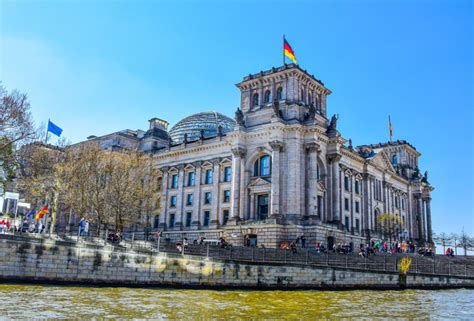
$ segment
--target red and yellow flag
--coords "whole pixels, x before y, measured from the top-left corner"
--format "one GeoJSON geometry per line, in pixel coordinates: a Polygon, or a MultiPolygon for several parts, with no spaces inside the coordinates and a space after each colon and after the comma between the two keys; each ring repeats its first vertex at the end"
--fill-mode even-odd
{"type": "Polygon", "coordinates": [[[284,37],[284,45],[283,47],[285,56],[286,56],[290,59],[295,63],[296,63],[296,60],[294,52],[289,44],[284,37]]]}
{"type": "Polygon", "coordinates": [[[43,218],[43,217],[48,211],[48,205],[45,206],[45,207],[36,214],[35,219],[39,219],[43,218]]]}

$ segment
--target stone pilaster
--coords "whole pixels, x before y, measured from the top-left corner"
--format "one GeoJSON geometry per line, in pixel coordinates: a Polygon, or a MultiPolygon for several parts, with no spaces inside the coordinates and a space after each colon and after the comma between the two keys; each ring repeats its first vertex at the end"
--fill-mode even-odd
{"type": "Polygon", "coordinates": [[[218,219],[219,206],[221,197],[219,188],[220,176],[220,161],[219,159],[215,159],[212,161],[213,165],[213,176],[212,199],[212,205],[210,223],[210,228],[215,228],[217,227],[219,222],[218,219]]]}
{"type": "Polygon", "coordinates": [[[317,174],[317,155],[320,150],[320,147],[317,143],[313,142],[305,145],[305,149],[308,155],[308,162],[306,165],[307,184],[306,188],[307,200],[306,199],[307,207],[307,214],[309,217],[316,218],[318,213],[317,202],[318,189],[317,174]]]}
{"type": "Polygon", "coordinates": [[[232,148],[233,159],[232,157],[232,172],[231,195],[231,216],[232,216],[230,221],[236,222],[241,220],[240,205],[240,190],[241,174],[242,160],[246,154],[246,150],[240,147],[232,148]]]}
{"type": "Polygon", "coordinates": [[[201,203],[200,205],[201,199],[201,194],[202,170],[201,168],[202,162],[198,161],[199,162],[194,163],[195,169],[195,184],[193,197],[193,201],[192,224],[192,229],[199,229],[201,225],[200,218],[201,217],[200,213],[201,203]]]}
{"type": "Polygon", "coordinates": [[[161,213],[159,219],[159,229],[161,230],[165,230],[167,225],[167,220],[166,222],[167,217],[168,203],[168,176],[169,178],[168,171],[169,167],[165,167],[161,169],[161,170],[163,174],[162,183],[162,187],[161,208],[161,213]]]}
{"type": "MultiPolygon", "coordinates": [[[[280,141],[275,140],[275,141],[270,142],[270,146],[272,149],[272,157],[271,180],[271,195],[270,199],[271,199],[270,213],[271,217],[280,217],[281,213],[280,212],[280,153],[283,147],[283,143],[280,141]]],[[[251,199],[251,207],[254,208],[255,206],[254,202],[251,199]]]]}
{"type": "Polygon", "coordinates": [[[183,202],[184,194],[183,196],[184,178],[184,165],[179,165],[177,166],[178,170],[178,189],[177,200],[176,217],[176,221],[175,225],[177,228],[181,228],[185,219],[183,216],[183,202]]]}
{"type": "Polygon", "coordinates": [[[341,157],[340,155],[330,155],[331,164],[332,170],[331,168],[332,182],[332,192],[331,190],[332,198],[332,214],[331,219],[335,222],[341,222],[340,202],[341,198],[340,183],[340,178],[339,161],[341,157]]]}

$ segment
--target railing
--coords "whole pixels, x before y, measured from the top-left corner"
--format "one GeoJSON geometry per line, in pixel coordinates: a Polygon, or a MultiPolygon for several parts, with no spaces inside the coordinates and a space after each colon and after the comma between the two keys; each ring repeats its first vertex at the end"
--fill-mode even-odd
{"type": "MultiPolygon", "coordinates": [[[[362,257],[355,254],[319,253],[314,250],[298,248],[295,253],[290,250],[268,248],[234,247],[230,246],[225,248],[207,243],[201,244],[189,244],[185,247],[177,245],[171,242],[167,242],[157,234],[151,233],[147,235],[143,233],[124,233],[121,240],[115,243],[107,241],[107,231],[98,236],[80,236],[76,233],[54,237],[65,241],[89,243],[95,245],[113,245],[124,250],[163,252],[181,255],[194,255],[217,259],[246,262],[283,264],[288,263],[373,271],[398,272],[400,260],[408,255],[412,260],[408,273],[474,277],[474,257],[459,257],[452,258],[441,255],[426,257],[416,254],[394,254],[380,253],[366,257],[362,257]]],[[[21,237],[42,238],[47,238],[49,235],[21,233],[21,237]]]]}

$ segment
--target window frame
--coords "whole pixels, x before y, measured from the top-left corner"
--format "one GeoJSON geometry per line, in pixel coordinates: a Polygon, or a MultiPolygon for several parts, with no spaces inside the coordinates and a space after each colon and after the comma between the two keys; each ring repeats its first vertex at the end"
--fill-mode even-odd
{"type": "Polygon", "coordinates": [[[212,201],[212,192],[208,191],[204,193],[204,204],[206,205],[210,205],[212,201]],[[209,195],[209,199],[208,197],[209,195]]]}

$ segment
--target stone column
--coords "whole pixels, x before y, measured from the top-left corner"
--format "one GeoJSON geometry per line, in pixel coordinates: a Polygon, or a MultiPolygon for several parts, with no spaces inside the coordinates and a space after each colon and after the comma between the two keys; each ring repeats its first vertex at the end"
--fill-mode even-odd
{"type": "Polygon", "coordinates": [[[326,201],[325,199],[326,209],[325,218],[324,222],[328,222],[332,221],[332,189],[333,191],[332,184],[332,166],[331,161],[329,157],[326,157],[326,165],[327,170],[326,181],[326,201]]]}
{"type": "MultiPolygon", "coordinates": [[[[269,143],[272,149],[271,178],[271,193],[270,216],[273,218],[277,218],[281,216],[280,209],[280,153],[283,146],[282,142],[276,140],[269,143]]],[[[251,209],[255,205],[251,199],[251,209]]]]}
{"type": "Polygon", "coordinates": [[[252,193],[250,196],[250,204],[249,208],[250,212],[250,220],[254,220],[256,219],[255,214],[255,206],[256,208],[255,201],[255,194],[252,193]]]}
{"type": "Polygon", "coordinates": [[[319,146],[316,142],[305,144],[305,148],[308,154],[308,162],[306,167],[307,183],[307,205],[307,214],[310,217],[317,217],[318,208],[317,207],[318,184],[317,179],[317,154],[319,150],[319,146]]]}
{"type": "Polygon", "coordinates": [[[233,156],[232,161],[232,172],[231,195],[231,217],[232,215],[231,221],[236,222],[241,219],[240,206],[240,189],[241,175],[242,159],[245,155],[245,148],[237,147],[232,149],[233,156]]]}
{"type": "Polygon", "coordinates": [[[182,228],[184,219],[183,216],[183,201],[184,195],[183,197],[184,188],[183,190],[184,184],[184,165],[178,165],[177,167],[179,172],[178,173],[178,190],[177,199],[176,218],[176,222],[175,224],[177,228],[182,228]]]}
{"type": "Polygon", "coordinates": [[[425,241],[424,228],[424,217],[422,199],[420,194],[416,194],[413,196],[415,196],[417,208],[418,228],[418,235],[419,243],[423,243],[425,241]]]}
{"type": "Polygon", "coordinates": [[[248,175],[246,175],[245,164],[245,156],[240,158],[240,186],[239,207],[239,214],[242,219],[247,219],[248,217],[248,202],[249,202],[248,198],[248,194],[247,187],[249,182],[248,177],[248,175]]]}
{"type": "Polygon", "coordinates": [[[218,217],[219,207],[221,197],[219,188],[220,176],[220,159],[216,159],[212,161],[213,165],[213,177],[212,200],[212,205],[210,223],[210,227],[212,228],[216,228],[219,223],[218,217]]]}
{"type": "Polygon", "coordinates": [[[193,197],[193,201],[192,224],[192,229],[199,229],[201,224],[200,219],[200,209],[201,203],[200,205],[201,197],[201,180],[202,182],[201,174],[202,170],[201,168],[202,162],[198,161],[198,162],[194,163],[195,169],[195,183],[193,197]]]}
{"type": "Polygon", "coordinates": [[[165,167],[161,169],[161,170],[163,174],[162,181],[162,190],[161,205],[161,209],[159,219],[159,229],[161,230],[165,230],[167,225],[167,221],[168,197],[168,167],[165,167]]]}
{"type": "Polygon", "coordinates": [[[332,221],[337,222],[341,222],[340,207],[340,182],[339,165],[339,161],[341,157],[340,155],[331,155],[332,177],[332,221]]]}
{"type": "Polygon", "coordinates": [[[430,244],[433,243],[432,236],[431,214],[431,208],[430,206],[431,198],[427,198],[425,199],[426,205],[426,220],[427,236],[427,240],[430,244]]]}

